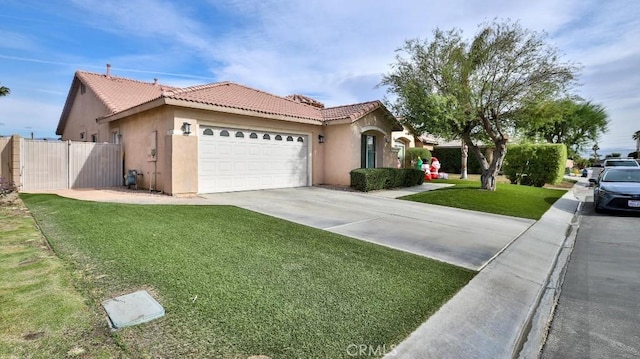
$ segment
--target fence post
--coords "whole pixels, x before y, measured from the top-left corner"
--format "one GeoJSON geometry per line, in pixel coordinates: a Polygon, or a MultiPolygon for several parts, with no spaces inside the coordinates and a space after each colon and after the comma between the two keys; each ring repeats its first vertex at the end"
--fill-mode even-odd
{"type": "Polygon", "coordinates": [[[71,144],[72,146],[71,140],[67,140],[67,145],[66,149],[67,159],[66,158],[67,166],[67,189],[71,189],[72,185],[71,180],[71,144]]]}
{"type": "Polygon", "coordinates": [[[21,177],[21,140],[19,135],[14,134],[11,138],[11,156],[9,166],[10,173],[11,178],[10,179],[19,190],[22,186],[21,177]]]}

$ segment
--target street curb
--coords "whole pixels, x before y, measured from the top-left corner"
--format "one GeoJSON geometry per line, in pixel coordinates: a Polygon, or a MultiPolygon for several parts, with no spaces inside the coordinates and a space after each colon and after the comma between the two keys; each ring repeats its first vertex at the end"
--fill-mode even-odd
{"type": "MultiPolygon", "coordinates": [[[[546,287],[560,287],[553,284],[551,279],[556,269],[566,262],[570,252],[565,249],[574,230],[575,220],[581,202],[576,196],[577,191],[568,191],[550,207],[540,219],[521,235],[453,297],[395,348],[393,355],[388,354],[385,358],[447,357],[452,358],[517,358],[526,346],[536,341],[527,341],[529,336],[539,332],[534,320],[541,307],[545,293],[554,293],[546,287]]],[[[536,352],[532,357],[538,357],[536,352]]]]}
{"type": "MultiPolygon", "coordinates": [[[[514,352],[514,356],[520,359],[539,358],[541,352],[546,341],[549,330],[561,292],[562,286],[568,265],[574,246],[580,224],[581,214],[584,203],[579,197],[575,197],[579,202],[577,208],[567,229],[567,234],[558,253],[554,259],[554,264],[552,270],[547,278],[545,288],[540,294],[531,315],[524,324],[524,330],[521,336],[521,342],[517,344],[516,348],[520,348],[519,352],[514,352]]],[[[577,182],[574,187],[580,185],[577,182]]]]}

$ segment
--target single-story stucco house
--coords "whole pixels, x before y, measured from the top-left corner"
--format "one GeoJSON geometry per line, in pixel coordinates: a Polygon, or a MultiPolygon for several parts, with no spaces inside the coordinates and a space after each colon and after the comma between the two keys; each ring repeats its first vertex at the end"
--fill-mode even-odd
{"type": "Polygon", "coordinates": [[[416,147],[419,148],[424,148],[432,152],[434,148],[439,143],[437,138],[427,133],[422,134],[418,136],[414,134],[412,130],[404,125],[401,131],[393,131],[392,136],[393,146],[398,150],[398,159],[405,167],[410,165],[405,158],[407,149],[416,147]]]}
{"type": "Polygon", "coordinates": [[[365,167],[396,167],[398,150],[393,147],[392,131],[402,131],[402,126],[380,101],[376,101],[326,108],[319,102],[301,95],[283,97],[231,82],[221,82],[182,88],[161,85],[157,82],[144,82],[110,75],[109,65],[105,75],[80,71],[75,73],[56,132],[64,140],[118,143],[122,145],[125,171],[134,169],[143,175],[138,179],[140,187],[177,195],[305,186],[323,184],[350,185],[350,170],[365,167]]]}

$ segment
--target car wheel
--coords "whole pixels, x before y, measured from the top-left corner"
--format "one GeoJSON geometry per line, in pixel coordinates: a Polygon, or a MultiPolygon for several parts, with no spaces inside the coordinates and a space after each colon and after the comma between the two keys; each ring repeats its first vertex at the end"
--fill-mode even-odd
{"type": "Polygon", "coordinates": [[[602,213],[604,211],[602,207],[599,205],[599,201],[595,199],[594,200],[594,211],[597,213],[602,213]]]}

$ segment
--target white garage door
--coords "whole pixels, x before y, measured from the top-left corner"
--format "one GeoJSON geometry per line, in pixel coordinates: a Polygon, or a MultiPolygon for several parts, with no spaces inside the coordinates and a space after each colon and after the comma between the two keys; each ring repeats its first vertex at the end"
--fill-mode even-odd
{"type": "Polygon", "coordinates": [[[199,131],[199,193],[208,193],[306,186],[308,186],[308,136],[298,134],[232,129],[228,128],[205,127],[200,126],[199,131]]]}

